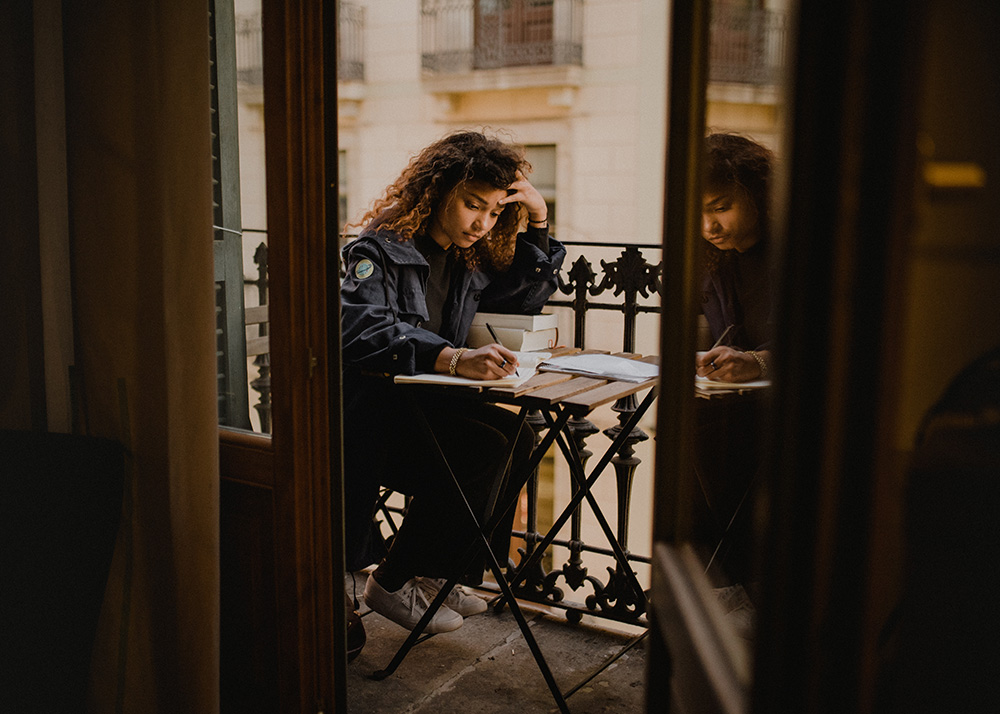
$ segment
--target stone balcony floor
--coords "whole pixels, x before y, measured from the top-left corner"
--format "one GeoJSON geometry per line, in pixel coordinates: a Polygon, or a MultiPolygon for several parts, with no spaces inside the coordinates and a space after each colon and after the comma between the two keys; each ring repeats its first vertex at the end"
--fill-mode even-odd
{"type": "MultiPolygon", "coordinates": [[[[384,713],[399,714],[441,714],[447,712],[472,712],[482,714],[557,712],[556,704],[509,608],[497,613],[491,608],[485,613],[467,618],[459,630],[434,636],[415,646],[392,675],[379,682],[369,676],[389,663],[408,633],[402,628],[361,605],[361,610],[368,640],[360,655],[348,666],[348,713],[353,714],[384,713]]],[[[522,610],[557,682],[564,694],[581,683],[644,631],[640,628],[623,626],[587,616],[577,626],[568,622],[562,610],[543,608],[521,602],[522,610]]],[[[566,699],[573,714],[644,712],[646,640],[642,639],[566,699]]]]}

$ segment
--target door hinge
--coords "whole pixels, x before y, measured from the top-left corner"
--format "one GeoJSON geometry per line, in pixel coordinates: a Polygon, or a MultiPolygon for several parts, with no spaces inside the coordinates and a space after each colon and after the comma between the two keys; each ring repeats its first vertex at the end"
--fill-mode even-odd
{"type": "Polygon", "coordinates": [[[313,378],[314,372],[318,364],[318,358],[314,354],[311,346],[308,350],[308,378],[311,379],[313,378]]]}

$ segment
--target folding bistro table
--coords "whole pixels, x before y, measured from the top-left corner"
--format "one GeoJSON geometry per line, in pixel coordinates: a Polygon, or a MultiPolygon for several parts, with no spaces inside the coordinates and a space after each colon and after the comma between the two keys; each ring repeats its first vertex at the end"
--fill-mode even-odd
{"type": "MultiPolygon", "coordinates": [[[[529,411],[538,410],[544,415],[546,428],[529,461],[520,473],[510,473],[509,462],[505,477],[510,480],[512,488],[505,490],[502,483],[496,483],[484,515],[473,512],[426,419],[419,419],[429,441],[435,444],[443,467],[462,496],[462,500],[478,529],[478,539],[485,550],[488,565],[501,591],[501,602],[507,603],[560,710],[568,713],[565,696],[558,686],[513,594],[513,590],[536,563],[577,507],[586,498],[638,600],[644,599],[644,594],[625,553],[590,490],[655,400],[658,379],[654,377],[638,382],[553,372],[539,372],[517,386],[484,387],[417,384],[405,385],[406,392],[417,406],[445,390],[454,395],[456,389],[469,398],[518,407],[521,424],[529,411]],[[518,493],[553,443],[557,443],[569,465],[576,492],[548,533],[519,567],[508,582],[499,561],[489,546],[489,536],[508,510],[514,507],[518,493]],[[639,392],[649,392],[587,475],[574,441],[566,438],[564,431],[570,417],[584,417],[598,407],[639,392]],[[498,502],[498,495],[504,491],[513,497],[508,503],[498,502]]],[[[413,646],[420,641],[425,627],[457,582],[466,562],[456,563],[455,574],[438,593],[428,610],[411,632],[388,665],[371,676],[381,680],[393,673],[413,646]]],[[[621,356],[656,365],[657,357],[621,356]]],[[[475,554],[471,546],[466,561],[475,554]]]]}

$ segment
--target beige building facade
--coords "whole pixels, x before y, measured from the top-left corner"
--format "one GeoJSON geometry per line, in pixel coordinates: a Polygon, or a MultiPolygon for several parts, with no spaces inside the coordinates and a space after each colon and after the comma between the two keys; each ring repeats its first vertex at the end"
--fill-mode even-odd
{"type": "MultiPolygon", "coordinates": [[[[658,0],[340,0],[339,5],[338,136],[340,155],[341,226],[358,220],[416,152],[444,134],[459,129],[484,129],[527,146],[535,171],[531,178],[554,207],[554,233],[563,241],[659,243],[662,224],[668,25],[669,2],[658,0]]],[[[761,5],[743,0],[717,0],[713,10],[712,76],[708,89],[707,124],[709,129],[740,131],[776,149],[783,126],[782,98],[778,89],[788,0],[772,0],[761,5]]],[[[256,276],[254,232],[265,228],[263,110],[259,0],[236,0],[241,186],[245,265],[248,278],[256,276]]]]}
{"type": "Polygon", "coordinates": [[[553,34],[577,32],[578,62],[563,65],[543,64],[476,69],[467,66],[436,70],[426,68],[421,56],[439,49],[430,43],[475,45],[476,12],[488,3],[443,3],[424,0],[362,0],[354,3],[363,10],[364,78],[339,83],[339,142],[344,153],[347,216],[355,220],[419,149],[450,131],[462,128],[480,128],[504,133],[513,140],[538,150],[545,181],[555,200],[558,236],[564,240],[658,242],[661,216],[654,207],[661,205],[664,144],[666,4],[658,0],[556,0],[551,4],[553,34]]]}
{"type": "MultiPolygon", "coordinates": [[[[630,243],[660,246],[664,184],[669,3],[660,0],[343,0],[339,3],[338,114],[340,225],[356,234],[360,217],[421,148],[455,129],[483,129],[524,145],[535,170],[530,178],[548,199],[553,233],[562,241],[630,243]]],[[[784,125],[779,88],[786,17],[785,0],[761,4],[718,0],[713,9],[711,80],[707,90],[707,129],[743,132],[776,149],[784,125]]],[[[254,258],[266,224],[263,171],[263,95],[260,80],[259,0],[236,0],[237,37],[244,266],[248,281],[258,276],[254,258]]],[[[653,439],[635,446],[643,465],[635,478],[630,527],[636,552],[645,552],[649,538],[653,439]]],[[[587,347],[616,351],[622,349],[622,315],[611,310],[588,313],[587,347]]],[[[554,479],[541,485],[549,510],[570,499],[568,474],[558,458],[554,479]]],[[[659,322],[656,314],[640,315],[636,351],[647,354],[657,352],[659,322]]],[[[611,473],[599,482],[595,492],[614,521],[615,481],[611,473]]],[[[598,271],[601,259],[615,260],[621,249],[570,248],[569,261],[584,252],[598,271]]],[[[617,423],[617,414],[605,407],[590,417],[601,431],[617,423]]],[[[572,344],[572,314],[560,310],[560,342],[572,344]]],[[[584,539],[596,543],[603,537],[589,514],[584,514],[584,539]]],[[[257,305],[256,287],[247,288],[247,305],[257,305]]],[[[652,265],[660,261],[658,247],[644,255],[652,265]]],[[[649,417],[643,427],[652,437],[656,428],[649,417]]],[[[252,359],[247,368],[251,380],[258,374],[252,359]]],[[[600,571],[601,558],[587,565],[600,571]]]]}
{"type": "MultiPolygon", "coordinates": [[[[347,220],[356,220],[416,151],[449,131],[462,128],[483,128],[500,132],[529,147],[554,198],[559,238],[564,240],[658,242],[661,229],[664,155],[668,5],[664,0],[561,0],[500,3],[483,0],[346,0],[341,3],[341,57],[356,70],[338,83],[338,120],[347,220]],[[526,53],[492,62],[477,60],[477,50],[489,41],[481,36],[491,28],[504,39],[529,48],[526,53]],[[531,58],[530,46],[551,41],[553,54],[531,58]],[[495,26],[486,26],[490,8],[505,14],[495,26]],[[472,61],[454,60],[463,53],[472,61]]],[[[775,84],[733,70],[709,86],[708,126],[745,132],[770,145],[775,145],[781,129],[780,99],[775,84]]],[[[763,62],[779,61],[784,14],[779,7],[754,9],[757,17],[768,17],[755,32],[764,33],[763,62]]],[[[720,1],[718,15],[733,16],[730,5],[720,1]]],[[[745,38],[746,30],[726,30],[730,35],[745,38]]]]}

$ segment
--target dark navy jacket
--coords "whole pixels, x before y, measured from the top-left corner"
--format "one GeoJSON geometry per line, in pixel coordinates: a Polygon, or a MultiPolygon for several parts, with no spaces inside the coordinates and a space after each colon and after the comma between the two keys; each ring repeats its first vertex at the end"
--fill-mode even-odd
{"type": "Polygon", "coordinates": [[[443,347],[464,345],[476,311],[533,314],[539,312],[556,288],[556,275],[565,256],[565,248],[542,230],[530,229],[518,236],[513,263],[507,272],[469,271],[457,264],[461,288],[451,292],[452,303],[439,335],[420,327],[428,319],[425,290],[430,266],[411,241],[401,242],[397,234],[390,231],[365,231],[344,249],[346,275],[341,285],[343,356],[345,366],[353,366],[369,371],[393,374],[412,374],[432,371],[436,357],[443,347]]]}
{"type": "Polygon", "coordinates": [[[702,312],[708,321],[713,340],[717,339],[732,324],[732,329],[725,339],[725,345],[744,350],[772,350],[775,322],[774,280],[770,273],[764,244],[756,244],[744,255],[734,255],[728,265],[716,272],[703,274],[701,281],[702,299],[702,312]],[[737,279],[737,275],[742,273],[742,279],[737,279]]]}
{"type": "MultiPolygon", "coordinates": [[[[343,380],[343,405],[345,528],[347,567],[353,571],[377,562],[384,554],[384,544],[372,517],[380,486],[389,480],[388,455],[399,450],[392,435],[417,428],[417,421],[398,385],[384,375],[430,372],[441,348],[464,346],[473,317],[478,310],[530,314],[539,312],[556,288],[556,275],[566,254],[565,247],[548,237],[545,230],[530,229],[518,237],[513,263],[507,272],[469,271],[456,262],[453,278],[461,287],[450,292],[451,305],[439,335],[420,326],[427,321],[426,286],[430,266],[411,241],[399,242],[397,234],[389,231],[365,231],[344,249],[346,275],[341,283],[343,380]]],[[[410,454],[415,470],[421,467],[419,454],[410,454]]]]}

